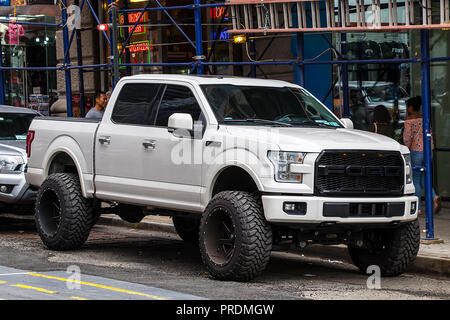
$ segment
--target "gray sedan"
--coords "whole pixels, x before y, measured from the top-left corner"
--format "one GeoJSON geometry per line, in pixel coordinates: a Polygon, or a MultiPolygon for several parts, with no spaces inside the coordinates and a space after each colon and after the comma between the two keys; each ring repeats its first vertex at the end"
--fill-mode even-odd
{"type": "Polygon", "coordinates": [[[32,214],[31,206],[33,205],[37,191],[32,189],[25,181],[24,172],[27,163],[26,144],[26,140],[28,129],[33,118],[41,114],[31,109],[0,105],[0,212],[13,212],[15,213],[24,212],[32,214]]]}

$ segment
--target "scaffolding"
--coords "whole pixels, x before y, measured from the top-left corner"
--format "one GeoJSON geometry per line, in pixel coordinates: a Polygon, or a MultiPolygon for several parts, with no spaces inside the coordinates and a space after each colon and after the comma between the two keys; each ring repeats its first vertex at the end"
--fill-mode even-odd
{"type": "MultiPolygon", "coordinates": [[[[348,89],[348,64],[416,63],[421,65],[423,112],[424,167],[414,167],[413,170],[425,172],[426,233],[426,241],[435,241],[433,215],[431,128],[430,63],[436,61],[449,61],[450,57],[431,58],[429,41],[430,37],[429,30],[450,27],[449,0],[388,0],[389,22],[382,22],[380,11],[387,5],[379,0],[355,0],[355,4],[350,9],[349,0],[227,0],[221,3],[201,3],[201,0],[194,0],[190,5],[163,6],[159,0],[148,0],[142,9],[118,9],[118,1],[108,0],[108,10],[111,29],[109,36],[105,30],[101,31],[111,50],[110,62],[83,66],[80,29],[69,25],[68,12],[75,5],[80,13],[86,4],[97,24],[102,24],[89,0],[74,0],[72,5],[67,7],[67,0],[59,0],[62,22],[58,24],[23,22],[9,20],[0,22],[51,27],[62,30],[64,59],[62,64],[54,67],[29,67],[15,68],[2,65],[0,60],[0,103],[4,105],[3,70],[55,70],[65,73],[67,116],[72,118],[72,93],[71,74],[72,70],[79,70],[80,112],[84,116],[84,87],[83,72],[90,71],[110,70],[112,75],[112,88],[120,78],[119,68],[135,66],[188,66],[191,73],[204,74],[207,66],[249,66],[251,70],[249,76],[256,77],[255,69],[270,65],[280,65],[291,66],[295,71],[295,83],[301,86],[305,86],[304,66],[318,64],[337,65],[341,67],[343,102],[343,116],[350,116],[348,89]],[[244,33],[252,34],[263,33],[290,33],[294,36],[297,55],[295,59],[280,61],[259,61],[255,57],[249,61],[217,62],[209,61],[215,46],[214,42],[206,56],[203,51],[202,9],[218,7],[231,8],[232,28],[229,32],[233,34],[244,33]],[[141,24],[144,13],[150,11],[162,11],[195,50],[196,54],[191,61],[175,63],[162,62],[158,63],[119,63],[120,58],[124,53],[136,28],[141,24]],[[346,59],[347,50],[346,32],[362,31],[367,32],[386,32],[413,29],[420,30],[421,48],[420,57],[404,59],[378,59],[352,60],[346,59]],[[308,32],[340,32],[341,46],[339,51],[330,44],[330,48],[339,53],[337,60],[304,60],[303,34],[308,32]],[[195,21],[195,39],[191,39],[170,13],[174,10],[192,10],[195,21]],[[119,13],[127,14],[131,12],[140,13],[119,52],[117,38],[117,28],[123,27],[128,28],[128,18],[122,26],[117,20],[119,13]],[[70,50],[74,38],[76,38],[78,66],[71,65],[70,50]],[[414,14],[414,3],[418,3],[421,9],[418,15],[414,14]],[[403,7],[403,18],[399,17],[398,7],[403,7]],[[431,17],[439,15],[437,23],[431,17]],[[325,20],[321,16],[321,11],[325,11],[325,20]],[[371,12],[370,19],[367,18],[367,12],[371,12]],[[320,3],[325,3],[325,8],[320,7],[320,3]],[[439,13],[431,12],[437,8],[439,13]],[[439,2],[439,6],[431,6],[439,2]]],[[[450,151],[442,147],[439,151],[450,151]]]]}

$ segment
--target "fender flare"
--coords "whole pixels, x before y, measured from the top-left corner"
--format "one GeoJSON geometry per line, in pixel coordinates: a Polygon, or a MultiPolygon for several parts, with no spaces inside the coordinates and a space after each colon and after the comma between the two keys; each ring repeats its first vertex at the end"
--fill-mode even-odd
{"type": "Polygon", "coordinates": [[[51,164],[57,155],[63,153],[69,156],[72,160],[76,167],[77,173],[79,178],[82,191],[82,195],[87,198],[93,195],[87,194],[86,189],[84,175],[88,170],[88,166],[83,153],[80,147],[76,141],[69,136],[60,136],[56,139],[52,141],[44,157],[44,180],[48,177],[51,164]],[[52,147],[57,143],[59,147],[52,147]]]}

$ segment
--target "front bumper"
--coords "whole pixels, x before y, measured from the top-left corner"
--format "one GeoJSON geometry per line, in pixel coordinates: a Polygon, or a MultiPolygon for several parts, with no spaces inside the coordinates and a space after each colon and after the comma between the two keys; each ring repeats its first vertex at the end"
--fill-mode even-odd
{"type": "MultiPolygon", "coordinates": [[[[305,223],[318,224],[326,222],[364,224],[381,224],[395,222],[406,222],[415,220],[417,217],[417,206],[418,198],[414,196],[408,196],[388,198],[348,198],[305,196],[277,195],[263,195],[262,199],[265,217],[267,221],[278,223],[305,223]],[[386,214],[374,216],[369,213],[353,215],[348,215],[348,207],[365,208],[374,208],[378,209],[383,206],[389,209],[383,209],[386,214]],[[306,209],[303,212],[295,214],[284,212],[284,203],[306,203],[306,209]],[[415,202],[415,211],[411,212],[411,204],[415,202]],[[334,206],[333,214],[330,214],[330,205],[334,206]],[[338,210],[342,210],[342,214],[335,214],[338,210]],[[398,208],[402,208],[403,212],[398,212],[398,208]],[[327,211],[323,210],[327,206],[327,211]]],[[[303,209],[305,205],[301,205],[303,209]]]]}
{"type": "Polygon", "coordinates": [[[36,198],[37,193],[38,192],[30,188],[25,179],[24,173],[17,174],[0,174],[0,186],[6,186],[7,190],[6,192],[0,192],[0,202],[11,204],[29,204],[34,202],[36,198]]]}

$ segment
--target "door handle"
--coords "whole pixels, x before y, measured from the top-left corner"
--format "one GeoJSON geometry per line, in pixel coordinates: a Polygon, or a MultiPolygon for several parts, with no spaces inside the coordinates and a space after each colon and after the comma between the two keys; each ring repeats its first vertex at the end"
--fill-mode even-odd
{"type": "Polygon", "coordinates": [[[142,142],[142,146],[143,145],[145,149],[152,149],[152,150],[156,148],[156,141],[154,140],[146,140],[142,142]]]}
{"type": "Polygon", "coordinates": [[[110,137],[108,136],[100,136],[98,140],[101,144],[110,144],[110,137]]]}

